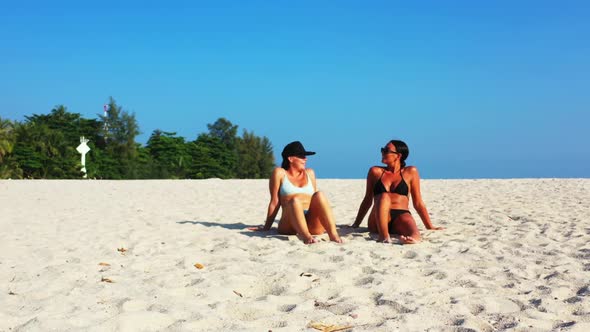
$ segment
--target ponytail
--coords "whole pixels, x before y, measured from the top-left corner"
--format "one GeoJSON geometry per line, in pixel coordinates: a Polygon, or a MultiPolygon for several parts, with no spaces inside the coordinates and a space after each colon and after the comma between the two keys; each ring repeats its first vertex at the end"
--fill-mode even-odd
{"type": "Polygon", "coordinates": [[[409,155],[409,149],[406,143],[400,140],[391,140],[389,143],[393,144],[396,148],[397,152],[401,154],[400,165],[401,163],[401,168],[403,168],[407,165],[405,161],[409,155]]]}

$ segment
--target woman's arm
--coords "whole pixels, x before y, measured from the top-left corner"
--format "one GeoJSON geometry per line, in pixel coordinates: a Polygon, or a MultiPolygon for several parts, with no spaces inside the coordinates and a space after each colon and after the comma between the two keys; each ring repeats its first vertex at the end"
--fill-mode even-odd
{"type": "Polygon", "coordinates": [[[419,173],[417,167],[411,166],[406,168],[409,174],[411,179],[411,196],[414,208],[419,215],[425,227],[430,230],[439,230],[444,228],[438,227],[433,226],[428,212],[425,204],[422,199],[420,187],[420,178],[419,173]]]}
{"type": "Polygon", "coordinates": [[[373,203],[373,189],[375,181],[374,172],[375,174],[374,167],[372,167],[367,174],[365,195],[360,205],[358,210],[357,215],[353,224],[351,227],[355,228],[359,227],[363,220],[365,216],[371,207],[373,203]]]}
{"type": "Polygon", "coordinates": [[[269,181],[270,201],[268,207],[266,220],[264,225],[263,230],[270,230],[271,227],[280,208],[279,195],[279,191],[281,180],[281,176],[284,175],[284,169],[278,167],[274,169],[269,181]]]}
{"type": "Polygon", "coordinates": [[[315,171],[313,169],[309,168],[307,168],[306,171],[307,174],[309,174],[314,189],[314,193],[318,191],[317,187],[315,171]]]}

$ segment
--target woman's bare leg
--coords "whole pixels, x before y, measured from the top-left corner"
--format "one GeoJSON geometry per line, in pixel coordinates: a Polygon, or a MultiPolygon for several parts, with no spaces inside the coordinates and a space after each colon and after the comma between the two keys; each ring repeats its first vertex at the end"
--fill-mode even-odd
{"type": "Polygon", "coordinates": [[[400,236],[400,241],[404,244],[413,244],[417,243],[421,241],[421,236],[414,219],[410,213],[400,215],[395,221],[393,225],[394,229],[400,236]]]}
{"type": "Polygon", "coordinates": [[[392,242],[389,235],[388,224],[390,217],[390,207],[391,203],[390,194],[384,193],[375,197],[375,206],[377,219],[376,222],[377,228],[379,235],[378,241],[383,242],[392,242]]]}
{"type": "Polygon", "coordinates": [[[322,192],[318,191],[312,196],[308,213],[306,217],[309,224],[309,229],[312,234],[323,234],[326,230],[331,241],[341,243],[342,241],[337,231],[332,211],[326,196],[322,192]]]}
{"type": "Polygon", "coordinates": [[[309,230],[307,224],[306,218],[303,212],[303,208],[300,201],[296,198],[292,198],[285,206],[284,213],[287,213],[287,218],[298,236],[307,244],[315,243],[316,242],[309,230]]]}
{"type": "MultiPolygon", "coordinates": [[[[368,229],[370,233],[378,233],[377,220],[378,219],[377,214],[375,207],[373,207],[370,212],[368,218],[368,229]]],[[[389,220],[389,215],[388,218],[389,220]]]]}

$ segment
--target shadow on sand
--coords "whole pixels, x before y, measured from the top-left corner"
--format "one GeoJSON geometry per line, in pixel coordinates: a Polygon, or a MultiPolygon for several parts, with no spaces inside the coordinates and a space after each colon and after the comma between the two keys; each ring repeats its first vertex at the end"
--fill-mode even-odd
{"type": "Polygon", "coordinates": [[[286,235],[278,234],[278,233],[275,227],[269,231],[253,231],[248,229],[248,227],[252,227],[252,225],[248,225],[241,223],[221,223],[206,221],[195,221],[185,220],[183,221],[179,221],[176,223],[185,225],[188,224],[197,225],[201,225],[207,227],[219,227],[231,230],[237,230],[241,234],[249,237],[270,238],[276,238],[281,240],[288,241],[290,236],[286,235]]]}

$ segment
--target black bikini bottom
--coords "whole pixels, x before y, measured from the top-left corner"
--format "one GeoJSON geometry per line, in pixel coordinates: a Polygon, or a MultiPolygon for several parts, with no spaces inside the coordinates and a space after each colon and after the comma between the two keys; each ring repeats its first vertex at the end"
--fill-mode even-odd
{"type": "Polygon", "coordinates": [[[390,234],[396,234],[396,233],[393,226],[396,219],[400,216],[407,213],[408,214],[412,214],[407,210],[395,209],[391,209],[390,212],[391,219],[388,225],[388,230],[390,234]]]}

